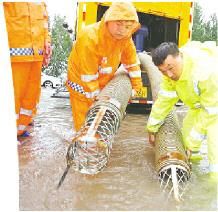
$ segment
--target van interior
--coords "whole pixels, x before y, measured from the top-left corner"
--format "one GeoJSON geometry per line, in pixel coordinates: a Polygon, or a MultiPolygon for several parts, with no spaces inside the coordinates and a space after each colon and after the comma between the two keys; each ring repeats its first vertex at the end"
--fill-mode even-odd
{"type": "MultiPolygon", "coordinates": [[[[152,49],[157,47],[160,43],[165,42],[174,42],[178,44],[179,34],[179,29],[180,25],[179,20],[174,19],[155,15],[138,12],[139,21],[141,25],[141,29],[140,29],[133,35],[133,39],[137,50],[137,52],[141,52],[145,51],[149,53],[152,49]]],[[[107,6],[98,5],[97,16],[97,21],[101,21],[100,20],[105,12],[108,8],[107,6]]]]}

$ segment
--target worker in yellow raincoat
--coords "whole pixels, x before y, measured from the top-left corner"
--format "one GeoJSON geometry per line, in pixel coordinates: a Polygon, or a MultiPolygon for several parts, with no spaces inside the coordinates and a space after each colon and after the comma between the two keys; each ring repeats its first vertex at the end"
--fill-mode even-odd
{"type": "Polygon", "coordinates": [[[164,42],[154,50],[152,54],[152,59],[154,63],[164,75],[158,97],[153,106],[147,124],[147,128],[149,135],[149,140],[152,145],[155,145],[155,135],[165,118],[172,109],[175,103],[180,99],[189,107],[189,111],[183,121],[183,125],[182,132],[184,145],[189,155],[191,160],[197,160],[201,158],[199,151],[203,140],[207,139],[209,167],[211,179],[218,182],[218,129],[218,48],[215,46],[210,46],[205,43],[195,42],[191,42],[179,49],[176,44],[164,42]]]}
{"type": "Polygon", "coordinates": [[[132,34],[139,29],[140,26],[136,10],[131,3],[118,2],[112,4],[103,17],[100,22],[87,26],[78,34],[76,42],[74,43],[72,51],[69,57],[68,66],[68,75],[67,86],[70,93],[70,100],[72,109],[74,124],[76,131],[80,129],[85,120],[86,113],[101,90],[113,77],[120,63],[122,63],[128,72],[134,92],[140,90],[142,86],[141,73],[135,47],[132,38],[132,34]]]}
{"type": "Polygon", "coordinates": [[[17,118],[17,132],[18,136],[28,136],[27,127],[30,123],[33,112],[35,110],[38,99],[39,99],[41,83],[41,72],[42,64],[47,67],[51,56],[51,49],[50,38],[48,30],[48,16],[45,3],[39,2],[5,2],[3,3],[10,50],[14,90],[15,100],[15,107],[17,118]]]}

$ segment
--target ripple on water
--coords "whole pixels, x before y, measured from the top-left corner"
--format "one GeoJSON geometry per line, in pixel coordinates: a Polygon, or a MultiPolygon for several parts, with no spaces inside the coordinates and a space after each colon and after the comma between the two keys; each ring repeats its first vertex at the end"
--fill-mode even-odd
{"type": "Polygon", "coordinates": [[[71,138],[72,134],[72,130],[71,109],[69,103],[69,99],[58,100],[50,97],[53,91],[51,90],[43,89],[38,114],[35,119],[36,124],[33,129],[32,138],[24,145],[18,148],[19,158],[20,192],[20,210],[153,210],[217,210],[217,193],[212,185],[209,184],[204,174],[208,172],[206,159],[203,163],[197,165],[193,165],[193,173],[183,202],[179,204],[172,200],[167,200],[165,194],[160,191],[159,184],[154,167],[154,152],[148,143],[147,138],[147,134],[144,129],[148,116],[143,114],[128,114],[122,122],[121,126],[116,136],[109,162],[107,167],[99,174],[92,176],[88,176],[77,173],[70,169],[62,186],[57,191],[56,187],[61,177],[66,166],[66,162],[65,155],[69,144],[67,140],[71,138]],[[203,175],[202,170],[205,172],[203,175]]]}

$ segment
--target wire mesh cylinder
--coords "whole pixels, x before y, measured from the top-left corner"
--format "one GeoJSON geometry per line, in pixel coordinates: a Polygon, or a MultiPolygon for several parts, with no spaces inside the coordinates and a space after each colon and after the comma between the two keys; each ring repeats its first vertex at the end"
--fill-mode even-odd
{"type": "Polygon", "coordinates": [[[163,125],[160,128],[156,136],[155,149],[156,154],[155,155],[156,169],[159,171],[164,167],[169,164],[172,164],[172,160],[174,165],[181,165],[188,168],[188,161],[182,141],[182,136],[179,125],[176,115],[174,111],[172,111],[166,118],[163,125]]]}
{"type": "Polygon", "coordinates": [[[95,174],[102,170],[106,165],[108,161],[112,147],[113,138],[117,131],[119,127],[121,121],[125,113],[126,108],[131,94],[131,85],[130,80],[126,73],[122,72],[115,75],[115,76],[104,89],[103,89],[98,97],[98,101],[95,102],[90,109],[86,117],[85,123],[84,125],[73,140],[73,143],[69,147],[67,156],[68,160],[68,163],[71,163],[72,167],[76,170],[86,174],[95,174]]]}
{"type": "Polygon", "coordinates": [[[164,190],[167,189],[170,191],[169,194],[173,193],[175,197],[175,193],[177,197],[180,200],[183,193],[184,188],[183,184],[189,179],[190,175],[190,168],[188,160],[182,141],[182,135],[180,129],[179,123],[176,114],[173,110],[166,118],[163,125],[160,128],[156,136],[155,145],[155,161],[156,169],[159,175],[160,183],[161,181],[161,186],[164,190]],[[175,186],[177,187],[175,190],[175,186]]]}
{"type": "MultiPolygon", "coordinates": [[[[165,119],[163,124],[160,128],[156,134],[155,145],[155,164],[156,168],[163,191],[167,190],[169,197],[172,193],[176,199],[180,200],[185,188],[184,183],[189,179],[190,175],[190,168],[189,164],[188,159],[185,152],[182,141],[182,135],[180,129],[179,123],[175,111],[172,111],[165,119]]],[[[162,77],[160,73],[157,68],[152,61],[152,57],[144,53],[140,53],[139,56],[140,61],[142,70],[146,72],[148,76],[151,85],[152,93],[152,98],[154,102],[157,99],[158,93],[160,89],[159,85],[162,77]]]]}
{"type": "Polygon", "coordinates": [[[126,72],[121,68],[117,70],[117,72],[113,79],[104,87],[98,97],[99,101],[95,102],[94,106],[95,105],[101,104],[107,104],[108,106],[108,102],[109,102],[117,108],[118,108],[121,114],[120,120],[121,119],[122,119],[126,109],[128,102],[129,99],[131,95],[132,88],[130,80],[126,72]]]}

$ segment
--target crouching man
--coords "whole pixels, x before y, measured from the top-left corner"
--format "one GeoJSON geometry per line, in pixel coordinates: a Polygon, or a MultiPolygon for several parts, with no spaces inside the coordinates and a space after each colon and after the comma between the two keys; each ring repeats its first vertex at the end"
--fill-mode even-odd
{"type": "Polygon", "coordinates": [[[208,46],[199,42],[191,42],[179,49],[176,44],[170,42],[166,42],[159,45],[152,53],[152,59],[155,64],[163,75],[163,80],[161,84],[161,88],[158,94],[158,97],[153,106],[148,122],[147,127],[149,138],[149,142],[153,145],[155,145],[155,135],[167,115],[173,108],[175,104],[179,99],[182,100],[185,105],[189,107],[189,111],[183,121],[183,126],[182,130],[184,146],[191,160],[199,160],[201,156],[199,152],[202,142],[205,138],[207,140],[210,177],[212,181],[218,182],[218,116],[218,48],[215,46],[208,46]]]}

